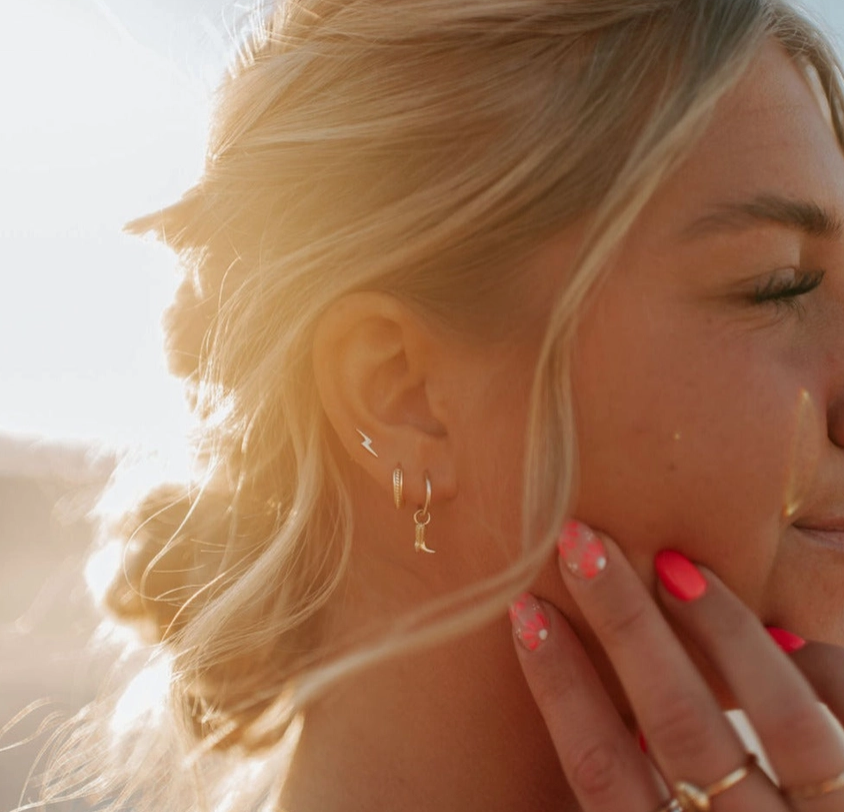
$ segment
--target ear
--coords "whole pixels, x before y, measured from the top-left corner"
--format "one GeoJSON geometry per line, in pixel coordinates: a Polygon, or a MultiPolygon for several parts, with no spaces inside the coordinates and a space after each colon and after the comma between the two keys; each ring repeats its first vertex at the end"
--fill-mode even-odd
{"type": "Polygon", "coordinates": [[[425,501],[425,474],[431,479],[433,503],[457,496],[456,467],[449,431],[447,374],[444,368],[450,360],[443,333],[393,296],[377,292],[360,292],[341,297],[320,317],[315,333],[313,351],[315,377],[325,413],[345,450],[391,495],[393,469],[402,466],[406,503],[421,506],[425,501]]]}

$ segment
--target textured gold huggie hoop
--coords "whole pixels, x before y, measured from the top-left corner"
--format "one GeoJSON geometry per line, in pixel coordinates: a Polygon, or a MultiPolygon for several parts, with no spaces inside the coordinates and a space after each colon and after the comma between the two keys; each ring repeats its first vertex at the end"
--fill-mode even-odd
{"type": "Polygon", "coordinates": [[[434,553],[435,551],[426,546],[425,537],[426,527],[430,523],[431,517],[429,511],[432,493],[431,482],[427,472],[425,472],[426,497],[424,506],[416,511],[413,517],[415,524],[415,539],[414,548],[416,552],[434,553]]]}
{"type": "Polygon", "coordinates": [[[396,509],[401,509],[405,503],[403,491],[403,471],[400,465],[397,465],[392,474],[393,490],[393,496],[396,509]]]}

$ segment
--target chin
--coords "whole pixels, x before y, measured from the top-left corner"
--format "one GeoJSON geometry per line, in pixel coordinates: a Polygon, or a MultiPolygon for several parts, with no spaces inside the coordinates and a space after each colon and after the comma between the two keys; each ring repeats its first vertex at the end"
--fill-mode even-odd
{"type": "Polygon", "coordinates": [[[811,604],[807,601],[805,607],[797,612],[793,612],[785,610],[766,614],[762,619],[763,625],[781,628],[798,635],[808,641],[828,644],[844,648],[844,606],[840,602],[834,605],[825,605],[821,611],[811,612],[811,604]]]}
{"type": "MultiPolygon", "coordinates": [[[[773,625],[778,625],[789,630],[796,630],[796,633],[803,637],[808,641],[818,642],[837,646],[844,647],[844,627],[842,627],[840,620],[826,624],[820,624],[809,622],[795,623],[791,625],[785,624],[770,624],[773,625]]],[[[842,607],[841,614],[844,615],[844,607],[842,607]]]]}

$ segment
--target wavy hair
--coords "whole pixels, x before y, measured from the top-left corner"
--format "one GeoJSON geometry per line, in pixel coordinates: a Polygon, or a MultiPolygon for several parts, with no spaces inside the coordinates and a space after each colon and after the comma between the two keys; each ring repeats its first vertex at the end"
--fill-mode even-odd
{"type": "Polygon", "coordinates": [[[124,563],[108,592],[107,605],[118,618],[142,628],[154,652],[168,652],[171,707],[155,747],[150,724],[131,748],[103,762],[104,733],[77,726],[55,761],[63,792],[96,792],[111,809],[131,798],[137,809],[195,809],[216,804],[214,782],[198,765],[226,756],[249,757],[277,743],[298,707],[345,675],[389,656],[465,632],[494,617],[534,576],[570,503],[577,472],[576,432],[570,387],[571,355],[578,314],[599,283],[607,261],[659,184],[687,156],[720,98],[738,81],[764,41],[773,37],[820,78],[842,141],[842,94],[838,62],[820,31],[785,2],[769,0],[286,0],[262,20],[219,92],[204,176],[176,205],[130,224],[132,233],[153,231],[180,256],[185,274],[165,320],[171,371],[184,378],[198,422],[196,477],[186,484],[160,484],[110,529],[124,542],[124,563]],[[527,256],[566,227],[585,220],[589,228],[552,311],[536,368],[527,438],[522,554],[503,573],[439,601],[351,651],[335,657],[321,626],[322,611],[341,582],[351,554],[352,503],[337,462],[312,372],[311,347],[316,321],[331,303],[351,291],[382,290],[458,330],[496,339],[518,328],[510,311],[527,256]],[[172,772],[172,758],[193,758],[197,786],[185,791],[172,772]]]}

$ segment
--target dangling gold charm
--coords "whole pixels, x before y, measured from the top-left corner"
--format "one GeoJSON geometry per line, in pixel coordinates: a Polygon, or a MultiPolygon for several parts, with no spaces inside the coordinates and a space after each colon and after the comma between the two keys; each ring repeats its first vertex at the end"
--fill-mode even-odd
{"type": "Polygon", "coordinates": [[[429,513],[422,517],[423,510],[419,509],[414,515],[414,521],[416,522],[415,533],[415,542],[414,547],[416,552],[421,552],[433,553],[436,552],[426,546],[425,537],[425,533],[426,527],[431,518],[429,513]]]}
{"type": "Polygon", "coordinates": [[[427,472],[425,473],[426,493],[425,505],[419,509],[414,513],[415,531],[415,539],[414,548],[416,552],[436,553],[435,551],[427,547],[425,540],[426,527],[430,523],[431,517],[428,511],[431,499],[431,483],[427,472]]]}

